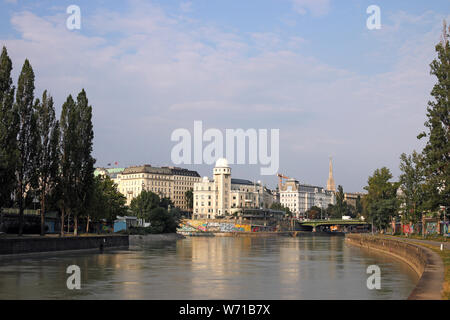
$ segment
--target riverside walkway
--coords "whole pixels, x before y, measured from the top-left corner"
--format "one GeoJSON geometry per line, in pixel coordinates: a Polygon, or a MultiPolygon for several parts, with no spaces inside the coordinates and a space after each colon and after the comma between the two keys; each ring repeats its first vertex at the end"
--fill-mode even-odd
{"type": "Polygon", "coordinates": [[[388,235],[385,235],[381,237],[384,237],[388,239],[391,239],[409,242],[414,243],[420,243],[427,244],[440,248],[441,244],[443,244],[443,248],[446,250],[450,250],[450,238],[449,241],[445,242],[430,240],[423,239],[409,238],[392,236],[388,235]]]}

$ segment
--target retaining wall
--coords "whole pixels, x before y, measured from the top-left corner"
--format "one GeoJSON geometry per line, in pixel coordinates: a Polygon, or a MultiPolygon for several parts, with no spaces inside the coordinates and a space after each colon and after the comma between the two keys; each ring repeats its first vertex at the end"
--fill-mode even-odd
{"type": "Polygon", "coordinates": [[[355,245],[366,248],[370,250],[374,250],[386,253],[395,257],[408,264],[419,276],[419,280],[415,288],[408,298],[411,300],[440,300],[442,287],[444,278],[444,268],[442,260],[439,255],[427,248],[402,241],[364,234],[346,234],[346,242],[355,245]]]}
{"type": "Polygon", "coordinates": [[[159,234],[137,235],[130,235],[129,238],[129,245],[131,246],[143,244],[158,241],[174,241],[185,238],[183,235],[175,233],[169,233],[167,234],[159,234]]]}
{"type": "Polygon", "coordinates": [[[28,237],[0,238],[0,255],[23,254],[29,253],[48,252],[74,250],[98,249],[102,248],[103,249],[115,247],[129,247],[129,242],[128,235],[115,235],[113,236],[90,236],[68,237],[28,237]]]}

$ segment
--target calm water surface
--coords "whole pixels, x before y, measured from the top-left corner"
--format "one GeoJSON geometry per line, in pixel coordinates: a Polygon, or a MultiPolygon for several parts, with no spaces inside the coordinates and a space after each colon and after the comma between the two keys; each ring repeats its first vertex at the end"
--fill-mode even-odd
{"type": "Polygon", "coordinates": [[[118,251],[108,251],[104,253],[73,253],[44,257],[0,260],[0,299],[406,299],[418,280],[417,275],[405,264],[389,257],[345,244],[343,237],[306,235],[299,238],[280,237],[276,238],[189,238],[171,242],[156,242],[149,245],[118,251]],[[366,268],[374,263],[381,268],[381,290],[369,290],[366,285],[367,277],[366,268]],[[65,269],[70,265],[78,265],[81,269],[81,290],[67,290],[66,283],[68,276],[65,269]]]}

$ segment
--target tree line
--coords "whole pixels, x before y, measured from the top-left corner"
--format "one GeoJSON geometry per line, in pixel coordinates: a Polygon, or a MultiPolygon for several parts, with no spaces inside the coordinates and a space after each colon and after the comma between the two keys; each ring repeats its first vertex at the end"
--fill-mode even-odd
{"type": "Polygon", "coordinates": [[[398,182],[390,182],[393,176],[388,168],[376,169],[373,174],[368,180],[368,184],[365,188],[368,192],[363,201],[364,212],[378,229],[386,228],[392,219],[398,217],[404,223],[418,223],[424,214],[442,219],[449,215],[450,207],[450,111],[450,52],[449,37],[450,29],[444,24],[441,40],[435,47],[437,57],[430,63],[430,74],[436,77],[436,82],[432,89],[431,94],[432,99],[428,102],[425,126],[425,130],[418,135],[416,139],[426,139],[426,144],[421,152],[414,151],[410,154],[403,153],[400,157],[400,166],[401,174],[398,182]]]}
{"type": "Polygon", "coordinates": [[[17,87],[13,85],[11,74],[13,67],[7,49],[3,47],[0,59],[0,208],[15,207],[19,209],[19,235],[23,234],[24,218],[24,209],[38,196],[41,219],[41,236],[45,233],[45,213],[49,208],[61,211],[61,234],[63,234],[64,216],[72,216],[74,223],[74,235],[78,230],[78,222],[80,217],[86,218],[98,216],[98,212],[105,213],[109,207],[105,205],[113,201],[113,208],[124,208],[125,199],[120,198],[109,180],[102,181],[94,177],[94,168],[95,160],[92,155],[94,134],[92,120],[92,107],[89,103],[86,92],[82,88],[75,100],[70,94],[63,105],[59,120],[57,120],[53,99],[46,89],[40,98],[35,98],[35,74],[27,58],[22,67],[17,83],[17,87]]]}

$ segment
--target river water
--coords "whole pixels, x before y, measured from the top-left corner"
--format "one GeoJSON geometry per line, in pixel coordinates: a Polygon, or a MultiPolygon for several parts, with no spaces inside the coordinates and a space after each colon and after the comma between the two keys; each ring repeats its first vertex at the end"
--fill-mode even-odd
{"type": "Polygon", "coordinates": [[[155,242],[141,247],[97,253],[89,252],[67,253],[34,258],[15,258],[11,260],[0,260],[0,299],[284,299],[406,299],[418,281],[418,277],[407,265],[390,257],[346,244],[342,236],[303,235],[297,238],[283,237],[269,238],[195,237],[169,242],[155,242]],[[66,270],[69,265],[78,265],[81,271],[81,290],[68,290],[66,283],[68,276],[66,270]],[[381,289],[368,290],[367,285],[367,268],[371,265],[378,265],[381,271],[381,289]]]}

